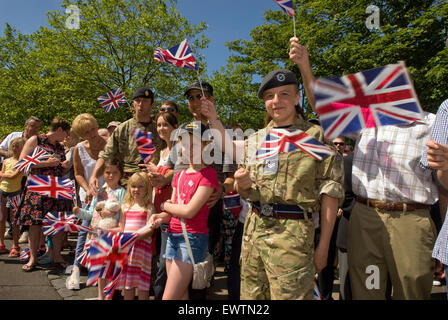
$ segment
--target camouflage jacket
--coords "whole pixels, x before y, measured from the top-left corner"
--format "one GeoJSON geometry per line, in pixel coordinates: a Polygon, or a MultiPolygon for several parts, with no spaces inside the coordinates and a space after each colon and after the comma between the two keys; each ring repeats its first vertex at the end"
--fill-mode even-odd
{"type": "Polygon", "coordinates": [[[112,135],[109,139],[104,149],[99,153],[99,157],[106,160],[106,159],[117,158],[122,162],[123,166],[124,172],[131,174],[139,171],[138,163],[142,163],[142,159],[138,151],[135,139],[132,134],[132,128],[137,127],[148,132],[148,131],[152,133],[152,140],[153,146],[157,149],[151,158],[151,162],[157,164],[159,160],[160,150],[164,148],[165,143],[159,136],[156,129],[156,124],[153,119],[146,127],[132,118],[119,125],[114,131],[112,135]]]}
{"type": "MultiPolygon", "coordinates": [[[[320,161],[314,159],[300,150],[278,154],[278,161],[255,160],[255,154],[259,146],[264,140],[268,132],[273,126],[272,120],[266,127],[258,131],[249,137],[245,147],[244,162],[239,165],[249,171],[252,182],[248,197],[248,201],[258,201],[262,204],[275,203],[297,205],[307,212],[318,212],[320,208],[320,198],[323,193],[342,201],[344,197],[343,182],[343,163],[341,155],[332,156],[320,161]]],[[[294,123],[289,129],[299,129],[320,141],[324,142],[323,133],[321,127],[297,118],[294,123]]]]}

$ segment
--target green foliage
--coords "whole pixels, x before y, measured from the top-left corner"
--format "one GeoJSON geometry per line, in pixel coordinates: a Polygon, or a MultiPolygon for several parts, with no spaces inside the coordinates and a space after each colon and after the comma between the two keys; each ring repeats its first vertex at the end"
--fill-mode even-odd
{"type": "Polygon", "coordinates": [[[25,35],[7,25],[0,41],[0,115],[4,120],[0,135],[6,134],[14,130],[21,130],[26,119],[32,115],[42,118],[44,128],[58,114],[70,121],[79,113],[87,112],[93,114],[98,120],[100,127],[105,127],[110,120],[124,121],[132,116],[128,107],[122,107],[110,113],[105,113],[96,98],[110,90],[122,87],[130,104],[133,91],[144,84],[155,91],[156,105],[165,99],[184,100],[182,95],[185,85],[197,77],[193,71],[154,61],[153,52],[156,47],[168,48],[177,44],[187,38],[203,73],[206,69],[205,60],[200,52],[210,41],[200,34],[206,29],[205,22],[194,26],[182,16],[173,6],[176,1],[150,0],[80,0],[71,2],[63,1],[64,9],[74,3],[80,10],[80,29],[69,29],[64,25],[68,17],[64,10],[48,13],[49,28],[42,27],[32,35],[25,35]]]}
{"type": "MultiPolygon", "coordinates": [[[[418,96],[423,108],[428,111],[435,112],[442,101],[447,98],[448,78],[448,49],[445,45],[447,35],[448,1],[411,0],[374,1],[368,0],[294,0],[296,11],[296,32],[301,43],[307,46],[315,76],[338,76],[398,62],[405,61],[413,79],[418,96]],[[364,13],[370,4],[380,7],[380,30],[369,30],[364,23],[370,14],[364,13]]],[[[214,75],[214,82],[227,86],[221,97],[223,101],[221,105],[229,104],[237,114],[236,120],[254,128],[259,127],[260,121],[264,116],[262,109],[262,101],[256,99],[256,92],[261,78],[273,69],[285,67],[295,72],[300,81],[299,69],[289,60],[289,40],[293,35],[293,19],[279,10],[273,11],[269,10],[264,13],[266,22],[251,31],[251,41],[237,40],[227,43],[228,48],[234,53],[228,60],[227,67],[214,75]]],[[[305,102],[305,111],[309,117],[313,117],[307,103],[305,102]]]]}

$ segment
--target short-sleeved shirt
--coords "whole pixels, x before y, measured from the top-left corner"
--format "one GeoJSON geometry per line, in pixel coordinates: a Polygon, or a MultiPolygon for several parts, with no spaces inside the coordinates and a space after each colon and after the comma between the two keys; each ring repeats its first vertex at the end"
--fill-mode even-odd
{"type": "MultiPolygon", "coordinates": [[[[9,193],[15,192],[21,189],[21,182],[23,175],[24,174],[20,172],[16,177],[11,179],[9,178],[3,178],[0,183],[0,190],[9,193]]],[[[5,173],[10,174],[15,172],[17,170],[12,167],[17,163],[17,160],[15,160],[11,158],[7,158],[4,162],[3,166],[5,167],[5,173]]]]}
{"type": "Polygon", "coordinates": [[[354,153],[352,175],[352,190],[358,196],[365,198],[385,201],[389,202],[433,204],[438,200],[438,192],[432,170],[420,167],[420,160],[425,149],[425,142],[430,139],[430,132],[436,115],[426,112],[424,119],[409,124],[391,125],[374,128],[363,129],[356,143],[354,153]]]}
{"type": "MultiPolygon", "coordinates": [[[[274,203],[296,205],[306,212],[318,212],[320,208],[320,197],[324,194],[341,201],[344,197],[343,182],[343,163],[341,155],[330,156],[321,161],[314,159],[299,149],[289,152],[279,153],[276,162],[255,159],[255,154],[259,146],[265,139],[269,131],[273,126],[273,120],[266,127],[249,136],[245,149],[244,162],[239,166],[249,171],[252,183],[247,199],[252,202],[259,202],[263,204],[270,204],[274,203]]],[[[287,129],[298,129],[324,143],[322,127],[307,122],[297,117],[293,124],[287,129]]]]}
{"type": "MultiPolygon", "coordinates": [[[[195,172],[187,173],[186,170],[181,171],[176,174],[173,179],[172,185],[176,192],[175,203],[178,204],[177,194],[177,190],[179,187],[179,193],[180,199],[183,204],[188,204],[193,197],[199,186],[205,186],[213,188],[215,193],[217,189],[218,185],[217,175],[213,168],[209,166],[195,172]],[[179,177],[182,172],[182,176],[179,182],[179,177]]],[[[209,231],[208,226],[208,217],[210,210],[205,202],[198,212],[194,217],[189,219],[185,218],[184,220],[187,232],[191,233],[208,234],[209,231]]],[[[173,215],[170,222],[167,232],[179,234],[182,233],[181,219],[173,215]]]]}
{"type": "MultiPolygon", "coordinates": [[[[152,136],[152,142],[156,150],[151,157],[151,162],[157,164],[159,160],[160,152],[164,147],[165,143],[159,136],[156,129],[156,123],[152,119],[148,124],[144,125],[132,118],[119,125],[114,131],[103,150],[99,153],[99,157],[105,160],[109,159],[118,158],[123,165],[123,170],[125,173],[130,175],[141,170],[137,165],[143,161],[138,151],[136,141],[132,134],[132,130],[136,127],[147,132],[151,132],[152,136]]],[[[122,185],[127,184],[127,179],[121,179],[122,185]]]]}

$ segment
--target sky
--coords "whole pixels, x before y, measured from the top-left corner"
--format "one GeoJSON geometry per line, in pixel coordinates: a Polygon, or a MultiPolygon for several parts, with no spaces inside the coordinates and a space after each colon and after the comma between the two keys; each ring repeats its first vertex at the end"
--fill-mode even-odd
{"type": "MultiPolygon", "coordinates": [[[[267,9],[282,10],[273,0],[178,0],[176,7],[182,15],[195,25],[204,20],[208,27],[204,34],[210,41],[208,48],[202,50],[202,54],[207,60],[207,74],[211,76],[213,72],[219,70],[221,66],[225,66],[229,51],[225,46],[225,42],[240,39],[250,40],[250,30],[264,22],[263,14],[267,9]]],[[[39,29],[40,26],[48,26],[47,19],[47,11],[62,10],[62,0],[0,0],[0,31],[2,35],[6,22],[24,34],[30,34],[39,29]]]]}

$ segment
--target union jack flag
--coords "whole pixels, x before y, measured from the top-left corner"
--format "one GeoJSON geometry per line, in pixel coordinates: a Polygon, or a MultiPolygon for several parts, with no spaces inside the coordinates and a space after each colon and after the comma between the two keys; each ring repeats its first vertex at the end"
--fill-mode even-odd
{"type": "Polygon", "coordinates": [[[116,109],[122,105],[127,103],[127,101],[125,97],[125,94],[123,93],[121,88],[119,88],[111,91],[97,98],[103,108],[105,112],[110,112],[116,109]]]}
{"type": "Polygon", "coordinates": [[[318,286],[317,279],[317,274],[314,278],[313,282],[314,282],[313,299],[314,300],[324,300],[324,298],[321,294],[318,286]]]}
{"type": "Polygon", "coordinates": [[[316,160],[322,160],[329,156],[334,154],[333,150],[306,133],[298,129],[294,130],[288,129],[270,129],[264,141],[258,149],[255,155],[257,160],[268,160],[278,155],[278,153],[289,152],[298,149],[304,152],[316,160]]]}
{"type": "Polygon", "coordinates": [[[22,199],[22,193],[20,193],[12,197],[8,197],[7,200],[7,206],[11,209],[13,213],[16,213],[21,203],[22,199]]]}
{"type": "Polygon", "coordinates": [[[293,0],[274,0],[285,12],[287,14],[290,16],[294,16],[295,14],[293,4],[293,0]]]}
{"type": "Polygon", "coordinates": [[[129,253],[138,236],[138,233],[123,233],[107,232],[91,240],[89,250],[89,272],[86,284],[88,286],[94,285],[99,278],[105,278],[109,280],[108,284],[104,289],[105,297],[108,301],[111,299],[120,275],[125,264],[129,253]]]}
{"type": "Polygon", "coordinates": [[[159,47],[154,51],[154,60],[167,63],[170,63],[177,66],[186,68],[198,71],[198,67],[195,59],[188,45],[187,38],[179,44],[166,50],[159,47]]]}
{"type": "Polygon", "coordinates": [[[132,129],[132,134],[136,140],[137,147],[140,154],[145,163],[149,163],[151,156],[155,151],[156,149],[153,147],[152,142],[152,136],[151,132],[146,132],[136,127],[132,129]]]}
{"type": "Polygon", "coordinates": [[[82,265],[88,269],[89,269],[90,265],[90,257],[89,253],[90,247],[90,241],[87,241],[85,245],[83,250],[79,256],[77,258],[78,263],[81,265],[82,265]]]}
{"type": "Polygon", "coordinates": [[[30,251],[28,247],[26,248],[20,252],[19,260],[22,262],[27,262],[30,258],[30,251]]]}
{"type": "Polygon", "coordinates": [[[393,64],[337,78],[321,78],[316,81],[313,88],[316,100],[316,108],[327,140],[360,131],[364,128],[370,128],[388,125],[406,124],[423,119],[424,115],[404,63],[393,64]]]}
{"type": "Polygon", "coordinates": [[[27,186],[29,191],[35,192],[48,197],[61,199],[72,200],[74,196],[74,185],[73,181],[67,178],[51,176],[41,175],[31,175],[28,177],[27,186]]]}
{"type": "Polygon", "coordinates": [[[43,149],[41,147],[37,146],[32,152],[16,163],[13,167],[13,168],[18,170],[21,171],[26,174],[30,171],[31,167],[40,162],[49,158],[50,158],[51,155],[43,149]]]}
{"type": "Polygon", "coordinates": [[[76,216],[69,212],[56,212],[52,213],[47,213],[43,220],[43,233],[45,236],[49,235],[53,235],[60,232],[71,232],[83,230],[86,231],[92,231],[91,228],[80,225],[77,224],[78,220],[76,216]]]}

